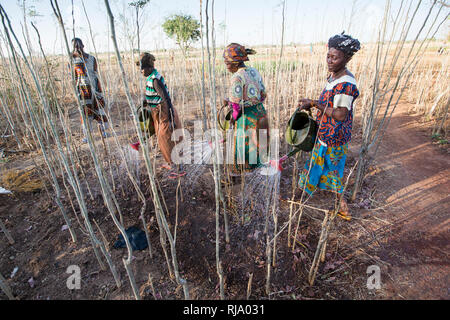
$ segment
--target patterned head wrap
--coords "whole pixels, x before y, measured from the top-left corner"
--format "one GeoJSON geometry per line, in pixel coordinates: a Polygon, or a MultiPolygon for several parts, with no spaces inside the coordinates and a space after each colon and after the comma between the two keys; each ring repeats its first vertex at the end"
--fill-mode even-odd
{"type": "Polygon", "coordinates": [[[334,48],[343,52],[346,56],[351,57],[361,48],[360,43],[357,39],[355,39],[348,35],[345,35],[343,31],[340,35],[336,35],[330,38],[328,43],[328,47],[330,48],[334,48]]]}
{"type": "Polygon", "coordinates": [[[232,43],[226,47],[223,54],[223,59],[224,57],[225,62],[236,63],[244,62],[245,61],[249,61],[248,55],[251,55],[256,53],[257,52],[252,49],[247,49],[243,46],[239,44],[235,43],[232,43]]]}
{"type": "Polygon", "coordinates": [[[153,68],[154,66],[154,62],[156,59],[153,55],[147,52],[145,52],[140,55],[140,60],[135,63],[137,64],[135,65],[140,66],[141,69],[148,68],[153,68]]]}

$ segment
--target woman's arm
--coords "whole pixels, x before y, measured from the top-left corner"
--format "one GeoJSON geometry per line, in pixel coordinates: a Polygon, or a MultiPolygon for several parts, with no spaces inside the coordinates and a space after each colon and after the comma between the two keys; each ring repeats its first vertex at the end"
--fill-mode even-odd
{"type": "Polygon", "coordinates": [[[158,94],[162,99],[161,103],[162,107],[166,109],[168,113],[169,117],[169,121],[174,123],[173,120],[173,108],[172,103],[165,86],[164,85],[159,79],[154,79],[153,81],[153,85],[158,94]]]}

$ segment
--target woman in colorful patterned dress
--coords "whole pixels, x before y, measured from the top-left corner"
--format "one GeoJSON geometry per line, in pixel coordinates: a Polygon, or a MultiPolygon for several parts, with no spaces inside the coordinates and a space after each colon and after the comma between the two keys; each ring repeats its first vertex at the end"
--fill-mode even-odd
{"type": "MultiPolygon", "coordinates": [[[[84,46],[82,40],[78,38],[74,38],[72,41],[73,49],[72,55],[73,59],[74,73],[76,85],[81,103],[88,121],[88,126],[92,128],[91,121],[96,120],[104,137],[108,136],[105,131],[108,127],[108,121],[104,109],[105,103],[102,92],[102,88],[98,76],[98,68],[97,61],[95,57],[84,52],[84,46]]],[[[86,131],[83,125],[83,132],[85,136],[82,141],[85,143],[87,142],[86,131]]],[[[81,121],[83,122],[83,117],[81,117],[81,121]]]]}
{"type": "MultiPolygon", "coordinates": [[[[300,109],[310,110],[313,106],[318,109],[316,120],[319,126],[318,135],[318,140],[312,153],[311,159],[307,161],[304,169],[300,176],[299,187],[311,195],[318,189],[326,190],[342,196],[344,186],[343,181],[344,168],[346,160],[349,143],[351,139],[353,116],[353,105],[359,94],[355,78],[346,67],[353,56],[360,48],[359,41],[347,35],[341,34],[329,39],[327,59],[328,69],[331,74],[327,81],[326,86],[318,100],[300,99],[300,109]]],[[[347,220],[351,219],[346,201],[341,197],[339,216],[347,220]]]]}
{"type": "MultiPolygon", "coordinates": [[[[161,166],[168,170],[172,170],[173,162],[171,158],[172,149],[174,148],[175,142],[171,139],[174,129],[181,129],[181,123],[175,109],[172,104],[169,92],[163,77],[154,66],[155,57],[151,54],[146,52],[141,54],[140,59],[137,63],[141,70],[141,73],[146,79],[145,98],[143,102],[143,106],[151,111],[152,118],[159,147],[164,158],[167,163],[161,166]]],[[[181,172],[172,171],[169,177],[172,178],[185,174],[181,172]]],[[[133,145],[138,148],[138,143],[133,145]]]]}
{"type": "Polygon", "coordinates": [[[267,114],[262,102],[266,99],[266,93],[262,78],[258,71],[254,68],[246,66],[244,62],[249,60],[248,55],[255,54],[256,52],[236,43],[229,44],[223,54],[224,62],[228,71],[233,73],[228,99],[223,102],[232,109],[232,124],[234,124],[234,164],[231,166],[233,173],[238,174],[241,170],[248,171],[258,168],[261,164],[260,150],[258,142],[259,133],[259,129],[264,129],[268,130],[268,125],[267,114]]]}

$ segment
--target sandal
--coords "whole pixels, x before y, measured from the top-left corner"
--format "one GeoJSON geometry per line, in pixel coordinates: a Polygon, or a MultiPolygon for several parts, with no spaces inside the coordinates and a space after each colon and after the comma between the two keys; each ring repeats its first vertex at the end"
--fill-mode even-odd
{"type": "Polygon", "coordinates": [[[178,171],[178,176],[181,177],[185,176],[186,174],[187,176],[187,172],[185,171],[180,171],[179,173],[178,171]]]}
{"type": "Polygon", "coordinates": [[[161,165],[161,168],[168,170],[172,170],[172,166],[171,166],[168,164],[165,164],[161,165]]]}
{"type": "Polygon", "coordinates": [[[182,177],[186,175],[187,173],[184,171],[179,173],[174,171],[172,171],[168,176],[169,179],[174,180],[182,177]]]}
{"type": "Polygon", "coordinates": [[[177,179],[178,178],[178,174],[176,172],[172,172],[168,175],[168,179],[173,180],[177,179]]]}
{"type": "Polygon", "coordinates": [[[348,212],[343,212],[341,211],[337,213],[337,217],[338,216],[343,219],[347,221],[351,221],[352,219],[351,215],[348,214],[348,212]]]}

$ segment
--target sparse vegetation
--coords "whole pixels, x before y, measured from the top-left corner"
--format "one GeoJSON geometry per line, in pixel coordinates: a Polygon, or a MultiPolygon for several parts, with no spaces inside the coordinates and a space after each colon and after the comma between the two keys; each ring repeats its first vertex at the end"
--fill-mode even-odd
{"type": "MultiPolygon", "coordinates": [[[[300,153],[291,159],[272,194],[251,194],[245,207],[243,197],[256,181],[243,177],[240,183],[234,182],[225,166],[219,165],[218,154],[211,155],[212,163],[198,168],[185,179],[171,180],[157,167],[159,160],[155,139],[146,137],[140,132],[136,107],[141,102],[142,80],[135,64],[135,53],[122,51],[116,39],[114,14],[105,0],[105,10],[108,14],[114,52],[96,54],[107,103],[107,116],[111,126],[111,137],[105,138],[89,127],[88,144],[81,144],[83,111],[71,75],[64,67],[71,62],[68,38],[57,0],[51,0],[52,8],[64,37],[65,55],[49,56],[39,42],[20,43],[14,35],[21,28],[10,24],[7,12],[1,8],[0,89],[0,186],[14,191],[15,195],[0,195],[0,222],[10,242],[27,247],[23,273],[51,283],[53,298],[126,299],[298,299],[311,297],[329,299],[369,299],[373,297],[361,289],[365,279],[365,267],[384,258],[370,254],[371,245],[381,246],[385,230],[394,224],[386,198],[402,192],[414,192],[401,185],[389,195],[384,194],[391,167],[384,171],[376,167],[378,157],[385,156],[383,146],[398,109],[403,107],[413,116],[429,124],[426,138],[446,148],[448,144],[449,52],[437,53],[442,44],[439,40],[431,40],[442,24],[440,12],[446,5],[435,1],[425,21],[404,13],[405,7],[394,13],[388,8],[377,39],[363,45],[363,50],[353,58],[348,67],[356,77],[361,95],[356,103],[353,149],[349,154],[346,197],[353,198],[352,207],[357,213],[354,224],[343,224],[330,209],[333,198],[296,200],[298,175],[305,162],[305,155],[300,153]],[[89,287],[84,296],[76,297],[65,288],[63,264],[85,264],[88,274],[84,279],[89,287]],[[125,252],[113,249],[111,244],[131,226],[138,226],[146,232],[148,250],[134,252],[129,241],[125,252]],[[407,41],[407,32],[397,42],[392,35],[396,29],[407,30],[412,23],[425,25],[414,41],[407,41]],[[145,146],[140,153],[130,153],[127,146],[137,139],[145,146]],[[30,233],[17,223],[24,220],[42,227],[30,233]],[[60,231],[62,225],[68,226],[70,237],[60,231]],[[261,209],[261,200],[271,205],[261,209]]],[[[193,135],[194,121],[203,121],[203,129],[215,128],[219,103],[226,97],[229,76],[221,58],[223,48],[216,47],[212,3],[200,1],[201,23],[186,15],[171,15],[162,26],[167,35],[176,41],[181,49],[155,51],[157,70],[164,75],[174,105],[187,132],[193,135]],[[201,38],[202,49],[191,47],[201,38]]],[[[323,89],[327,74],[326,44],[261,46],[247,64],[258,69],[266,84],[268,98],[265,104],[271,123],[279,123],[282,156],[290,151],[283,141],[284,126],[296,108],[300,97],[317,97],[323,89]]],[[[25,299],[36,298],[27,285],[0,275],[0,287],[9,299],[18,292],[25,299]]],[[[143,7],[152,8],[148,0],[128,3],[135,8],[137,28],[143,7]]],[[[12,262],[1,260],[0,273],[6,275],[12,262]]],[[[0,234],[0,251],[9,252],[9,246],[0,234]]],[[[218,150],[220,138],[214,135],[213,143],[218,150]]],[[[260,186],[267,186],[269,179],[260,179],[260,186]]],[[[40,29],[33,25],[35,34],[38,39],[40,29]]],[[[137,51],[141,50],[138,30],[137,51]]]]}

